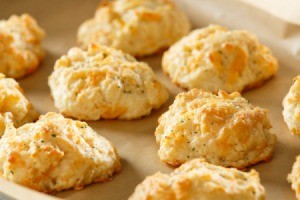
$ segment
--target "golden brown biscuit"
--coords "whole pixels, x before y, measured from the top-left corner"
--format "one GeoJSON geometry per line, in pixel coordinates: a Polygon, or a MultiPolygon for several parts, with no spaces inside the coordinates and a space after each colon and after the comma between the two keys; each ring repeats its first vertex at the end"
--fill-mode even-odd
{"type": "Polygon", "coordinates": [[[5,131],[6,127],[9,123],[13,123],[12,117],[13,119],[13,117],[11,112],[3,112],[5,113],[0,113],[0,138],[1,138],[5,131]]]}
{"type": "Polygon", "coordinates": [[[2,74],[0,72],[0,138],[3,134],[7,123],[12,122],[15,127],[18,127],[26,123],[33,122],[38,118],[38,114],[32,105],[25,96],[23,90],[15,80],[11,78],[7,78],[2,74]]]}
{"type": "Polygon", "coordinates": [[[152,69],[145,63],[139,62],[131,56],[113,48],[91,44],[87,51],[76,48],[70,49],[67,55],[61,57],[56,63],[53,72],[49,78],[49,84],[55,105],[64,115],[79,119],[90,120],[97,120],[101,118],[110,119],[114,118],[123,119],[132,119],[141,117],[149,114],[152,109],[157,109],[167,100],[169,95],[167,90],[162,84],[158,82],[152,69]]]}
{"type": "Polygon", "coordinates": [[[34,18],[27,14],[24,14],[20,16],[13,15],[7,20],[0,20],[0,73],[2,73],[9,77],[18,78],[24,77],[24,76],[33,72],[37,68],[44,56],[44,51],[41,46],[41,42],[45,34],[43,30],[38,26],[34,18]]]}
{"type": "Polygon", "coordinates": [[[55,193],[63,190],[70,189],[80,190],[87,185],[96,182],[101,182],[110,180],[115,172],[119,172],[121,167],[118,154],[116,150],[109,141],[92,130],[86,123],[64,118],[61,114],[49,113],[42,116],[37,122],[24,125],[16,129],[11,125],[8,126],[0,142],[0,177],[5,179],[45,193],[55,193]]]}
{"type": "Polygon", "coordinates": [[[84,22],[80,27],[78,31],[78,40],[82,47],[86,48],[92,42],[113,47],[122,50],[135,56],[140,56],[152,54],[160,50],[168,47],[185,35],[190,31],[190,24],[187,18],[176,6],[171,0],[118,0],[116,1],[106,1],[102,2],[96,12],[95,17],[84,22]]]}
{"type": "Polygon", "coordinates": [[[265,192],[264,187],[260,184],[259,175],[254,169],[249,172],[243,172],[233,168],[230,169],[214,165],[207,163],[200,159],[195,159],[184,164],[169,175],[158,173],[148,177],[140,184],[136,188],[134,192],[128,200],[162,200],[160,199],[169,200],[193,200],[197,199],[206,200],[265,200],[265,192]]]}
{"type": "Polygon", "coordinates": [[[277,60],[273,56],[268,48],[260,43],[255,36],[248,32],[239,30],[230,31],[223,27],[215,25],[211,25],[205,28],[195,30],[172,46],[163,56],[162,66],[165,73],[170,76],[173,82],[186,89],[197,88],[204,89],[212,92],[216,92],[220,89],[230,92],[239,91],[261,85],[266,80],[273,76],[277,71],[278,65],[277,60]]]}
{"type": "Polygon", "coordinates": [[[285,98],[284,97],[283,104],[283,108],[284,106],[283,113],[284,121],[285,121],[288,127],[293,134],[300,136],[300,76],[296,76],[298,77],[294,78],[294,82],[285,98]]]}
{"type": "Polygon", "coordinates": [[[158,155],[162,161],[174,166],[177,166],[193,158],[204,158],[210,163],[228,167],[243,168],[256,163],[271,158],[276,140],[276,136],[269,132],[271,125],[265,109],[253,106],[237,92],[229,94],[224,91],[220,91],[217,95],[197,89],[193,89],[188,92],[177,95],[174,102],[170,107],[168,111],[159,118],[159,124],[155,132],[156,140],[159,145],[158,155]]]}
{"type": "Polygon", "coordinates": [[[289,183],[291,183],[291,185],[292,189],[296,192],[296,196],[298,200],[300,200],[300,156],[297,156],[295,163],[293,165],[291,173],[287,176],[289,177],[287,178],[289,183]]]}

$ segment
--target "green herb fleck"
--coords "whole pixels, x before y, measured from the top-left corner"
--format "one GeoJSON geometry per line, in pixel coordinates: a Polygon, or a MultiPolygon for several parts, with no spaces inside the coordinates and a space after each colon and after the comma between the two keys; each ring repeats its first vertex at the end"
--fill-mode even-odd
{"type": "Polygon", "coordinates": [[[53,134],[50,136],[55,137],[56,137],[56,134],[53,134]]]}
{"type": "Polygon", "coordinates": [[[10,173],[13,175],[14,173],[11,169],[10,173]]]}
{"type": "Polygon", "coordinates": [[[220,176],[226,179],[226,176],[222,174],[220,174],[220,176]]]}
{"type": "Polygon", "coordinates": [[[83,124],[79,127],[83,129],[86,128],[87,128],[87,124],[83,124]]]}
{"type": "Polygon", "coordinates": [[[123,90],[123,93],[128,94],[132,93],[132,91],[128,90],[123,90]]]}

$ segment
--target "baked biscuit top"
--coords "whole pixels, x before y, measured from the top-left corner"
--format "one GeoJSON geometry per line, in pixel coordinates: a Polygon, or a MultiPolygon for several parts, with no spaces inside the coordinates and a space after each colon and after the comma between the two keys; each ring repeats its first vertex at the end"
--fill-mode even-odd
{"type": "Polygon", "coordinates": [[[45,34],[43,30],[38,26],[36,20],[28,14],[24,14],[20,16],[13,15],[7,20],[0,20],[0,42],[1,46],[0,51],[0,72],[3,73],[9,77],[20,78],[24,76],[33,72],[37,68],[44,56],[44,51],[41,46],[41,42],[45,34]]]}
{"type": "Polygon", "coordinates": [[[159,124],[155,132],[156,140],[159,145],[159,149],[158,153],[161,160],[173,166],[177,166],[193,158],[204,158],[211,163],[228,167],[244,168],[260,161],[266,160],[271,157],[276,141],[276,136],[270,133],[271,125],[266,110],[252,105],[237,92],[229,94],[224,91],[220,91],[217,95],[198,89],[193,89],[188,92],[177,95],[174,102],[164,114],[158,120],[159,124]]]}
{"type": "Polygon", "coordinates": [[[285,121],[288,127],[292,133],[299,136],[300,134],[300,76],[296,76],[298,77],[295,77],[292,85],[289,91],[285,97],[283,101],[283,108],[284,106],[283,113],[284,121],[285,121]]]}
{"type": "Polygon", "coordinates": [[[169,95],[167,89],[157,80],[155,75],[151,68],[145,63],[139,62],[133,57],[118,50],[108,47],[91,44],[86,51],[77,48],[73,48],[64,56],[57,60],[52,74],[49,79],[49,84],[56,106],[63,114],[80,119],[91,120],[96,120],[102,118],[110,118],[128,119],[139,118],[149,114],[152,109],[157,109],[167,100],[169,95]]]}
{"type": "Polygon", "coordinates": [[[299,200],[300,198],[300,156],[297,156],[295,161],[293,165],[291,173],[288,175],[287,179],[290,184],[291,184],[291,188],[295,191],[297,199],[299,200]]]}
{"type": "Polygon", "coordinates": [[[142,183],[137,186],[134,192],[128,200],[144,200],[148,199],[157,200],[161,199],[170,200],[188,200],[197,199],[210,200],[214,199],[235,200],[261,200],[265,199],[265,192],[264,187],[260,184],[259,175],[254,169],[249,172],[244,172],[231,168],[226,168],[210,164],[200,159],[195,159],[184,164],[169,175],[160,173],[155,174],[146,178],[142,183]]]}
{"type": "Polygon", "coordinates": [[[41,116],[37,122],[24,125],[17,129],[10,125],[6,129],[4,134],[0,141],[0,177],[2,178],[45,193],[54,193],[68,189],[74,189],[78,190],[91,183],[111,180],[114,173],[120,171],[121,166],[118,154],[114,146],[107,140],[91,129],[86,123],[65,118],[61,114],[51,113],[41,116]]]}
{"type": "Polygon", "coordinates": [[[35,121],[39,117],[37,112],[29,101],[25,96],[23,90],[15,80],[11,78],[5,78],[5,75],[0,73],[0,138],[5,130],[5,128],[8,123],[13,123],[14,127],[18,127],[27,123],[35,121]]]}
{"type": "Polygon", "coordinates": [[[162,66],[165,73],[169,75],[173,82],[186,89],[197,88],[204,89],[208,91],[215,92],[222,89],[228,92],[240,91],[258,86],[275,74],[278,68],[278,64],[276,59],[268,48],[260,43],[254,35],[246,31],[236,30],[230,31],[223,27],[216,25],[211,25],[205,28],[195,30],[172,46],[163,56],[162,66]]]}
{"type": "Polygon", "coordinates": [[[141,56],[151,54],[168,47],[190,31],[190,24],[186,16],[169,0],[118,0],[101,3],[95,14],[94,18],[86,21],[81,25],[78,31],[78,40],[82,47],[85,48],[92,42],[113,47],[122,50],[135,56],[141,56]]]}

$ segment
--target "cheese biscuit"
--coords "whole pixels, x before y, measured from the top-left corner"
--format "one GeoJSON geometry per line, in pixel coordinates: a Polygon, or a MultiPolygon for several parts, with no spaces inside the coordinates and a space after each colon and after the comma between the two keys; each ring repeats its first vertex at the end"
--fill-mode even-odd
{"type": "Polygon", "coordinates": [[[294,78],[294,82],[290,89],[288,93],[285,97],[283,101],[283,114],[284,120],[292,133],[292,134],[300,136],[300,88],[300,76],[296,76],[298,77],[294,78]]]}
{"type": "Polygon", "coordinates": [[[203,161],[202,159],[195,159],[186,163],[177,169],[170,175],[158,173],[148,177],[140,184],[136,188],[134,192],[128,200],[162,200],[160,199],[169,200],[193,200],[197,199],[206,200],[265,200],[265,188],[260,184],[259,175],[254,169],[249,172],[243,172],[233,168],[230,169],[219,166],[213,165],[203,161]]]}
{"type": "Polygon", "coordinates": [[[237,92],[229,94],[224,91],[220,91],[217,95],[198,89],[193,89],[188,92],[177,95],[174,102],[170,107],[159,119],[159,124],[155,132],[156,140],[159,145],[159,149],[158,154],[161,160],[173,166],[178,166],[194,158],[203,158],[210,163],[227,167],[243,168],[261,161],[269,159],[272,155],[273,150],[276,142],[276,136],[270,133],[271,125],[265,109],[253,106],[237,92]]]}
{"type": "Polygon", "coordinates": [[[94,18],[85,21],[79,28],[77,37],[80,44],[84,49],[91,43],[96,43],[113,47],[121,50],[134,56],[142,56],[155,53],[162,49],[168,48],[171,45],[189,32],[191,26],[187,18],[176,6],[171,0],[118,0],[114,1],[105,1],[101,3],[95,14],[94,18]]]}
{"type": "Polygon", "coordinates": [[[58,59],[54,67],[54,70],[49,79],[49,84],[55,105],[64,115],[83,120],[97,120],[101,118],[108,119],[118,118],[119,119],[135,119],[150,114],[152,109],[158,109],[168,98],[169,94],[166,88],[157,80],[153,71],[146,63],[139,62],[133,57],[118,50],[108,47],[91,44],[86,51],[77,48],[73,48],[65,55],[58,59]]]}
{"type": "Polygon", "coordinates": [[[5,130],[7,123],[13,123],[14,127],[18,127],[27,123],[35,121],[38,117],[38,114],[32,105],[25,96],[23,90],[15,80],[11,78],[7,78],[2,74],[0,72],[0,137],[2,136],[5,130]]]}
{"type": "Polygon", "coordinates": [[[295,191],[297,199],[300,200],[300,156],[297,156],[296,160],[293,165],[291,173],[289,174],[287,180],[288,178],[288,181],[291,185],[292,189],[295,191]]]}
{"type": "Polygon", "coordinates": [[[98,135],[86,123],[64,118],[62,115],[54,113],[48,113],[42,116],[37,122],[24,125],[17,129],[9,125],[0,141],[0,178],[14,182],[38,191],[48,193],[55,193],[63,190],[72,189],[79,190],[90,183],[101,182],[111,180],[113,174],[120,171],[121,167],[117,151],[111,143],[103,137],[98,135]]]}
{"type": "Polygon", "coordinates": [[[256,37],[252,34],[248,32],[239,30],[230,31],[223,27],[215,25],[211,25],[205,28],[195,30],[172,46],[163,56],[162,65],[163,71],[171,78],[173,82],[183,88],[187,89],[198,88],[217,93],[220,88],[228,92],[241,91],[258,86],[271,77],[276,74],[278,67],[277,61],[266,46],[260,44],[256,37]]]}
{"type": "Polygon", "coordinates": [[[41,46],[42,40],[45,34],[43,30],[39,26],[34,18],[27,14],[24,14],[20,16],[13,15],[7,20],[0,20],[0,73],[4,74],[8,77],[17,78],[21,78],[31,73],[36,70],[44,56],[44,51],[41,46]]]}

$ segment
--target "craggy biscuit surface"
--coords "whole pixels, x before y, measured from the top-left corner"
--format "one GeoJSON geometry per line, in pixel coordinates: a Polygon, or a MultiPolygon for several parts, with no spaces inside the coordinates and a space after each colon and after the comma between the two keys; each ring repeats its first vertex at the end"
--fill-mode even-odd
{"type": "Polygon", "coordinates": [[[155,132],[156,140],[159,145],[159,149],[158,154],[161,160],[173,166],[177,166],[193,158],[204,158],[210,163],[227,167],[243,168],[261,161],[269,159],[272,155],[273,150],[276,142],[276,136],[270,133],[271,125],[265,109],[253,106],[237,92],[229,94],[224,91],[220,91],[217,95],[198,89],[193,89],[188,92],[177,95],[174,102],[170,107],[168,111],[159,118],[159,124],[155,132]]]}
{"type": "Polygon", "coordinates": [[[239,30],[230,31],[223,27],[215,25],[211,25],[205,28],[195,30],[172,46],[163,56],[162,66],[165,73],[169,75],[173,82],[186,89],[197,88],[204,89],[212,92],[216,92],[220,89],[224,90],[228,92],[240,91],[261,85],[266,80],[273,76],[277,71],[278,65],[277,61],[266,46],[260,44],[255,36],[248,32],[239,30]]]}
{"type": "Polygon", "coordinates": [[[283,108],[284,106],[283,114],[284,120],[289,128],[293,134],[300,136],[300,76],[297,76],[294,80],[294,82],[290,89],[288,93],[285,97],[283,101],[283,108]]]}
{"type": "Polygon", "coordinates": [[[6,124],[12,122],[15,127],[18,127],[26,123],[33,122],[38,118],[38,114],[32,105],[25,96],[23,90],[15,80],[11,78],[7,78],[2,74],[0,72],[0,137],[2,136],[5,130],[6,124]]]}
{"type": "Polygon", "coordinates": [[[42,116],[37,122],[24,125],[16,129],[12,126],[7,127],[6,131],[0,141],[0,177],[5,179],[45,193],[55,193],[64,190],[73,188],[77,190],[81,189],[86,185],[96,182],[101,182],[110,180],[114,173],[118,172],[121,168],[118,154],[116,150],[109,141],[92,130],[86,123],[64,118],[62,115],[54,113],[48,113],[42,116]]]}
{"type": "Polygon", "coordinates": [[[300,156],[297,156],[295,163],[293,165],[291,173],[289,174],[287,180],[288,178],[288,180],[291,184],[292,189],[296,192],[296,196],[298,200],[300,200],[300,156]]]}
{"type": "Polygon", "coordinates": [[[230,169],[214,165],[207,163],[200,159],[195,159],[183,165],[177,169],[170,175],[158,173],[148,177],[140,184],[136,188],[134,192],[128,200],[162,200],[160,199],[169,200],[193,200],[197,199],[206,200],[265,200],[265,192],[264,187],[260,184],[259,175],[254,169],[249,172],[243,172],[233,168],[230,169]]]}
{"type": "Polygon", "coordinates": [[[64,115],[79,119],[90,120],[97,120],[101,118],[112,119],[112,118],[127,119],[139,118],[149,114],[152,109],[157,109],[167,100],[169,95],[167,90],[162,84],[158,82],[152,69],[145,63],[139,62],[133,57],[118,50],[103,46],[93,44],[85,51],[75,47],[69,50],[68,54],[58,59],[55,65],[54,70],[49,79],[49,84],[55,105],[64,115]]]}
{"type": "Polygon", "coordinates": [[[92,42],[117,48],[135,56],[141,56],[151,54],[168,47],[185,35],[190,31],[190,24],[186,16],[169,0],[116,0],[118,1],[103,2],[98,8],[94,17],[84,22],[80,27],[78,31],[78,40],[82,47],[86,47],[92,42]]]}
{"type": "Polygon", "coordinates": [[[44,51],[41,46],[41,42],[44,36],[44,32],[37,24],[34,18],[27,14],[24,14],[20,16],[13,15],[7,20],[0,20],[0,73],[2,73],[9,77],[18,78],[24,77],[24,76],[33,72],[37,68],[44,56],[44,51]]]}

